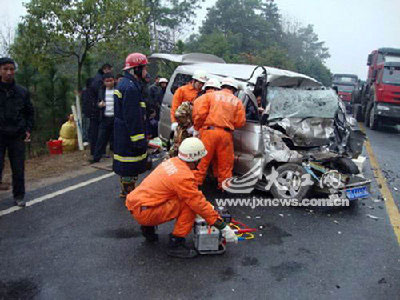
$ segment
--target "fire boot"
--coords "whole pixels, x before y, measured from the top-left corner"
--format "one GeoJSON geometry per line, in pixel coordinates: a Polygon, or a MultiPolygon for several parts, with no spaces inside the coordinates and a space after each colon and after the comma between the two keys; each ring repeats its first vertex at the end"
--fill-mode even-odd
{"type": "Polygon", "coordinates": [[[181,237],[173,236],[175,235],[170,234],[170,240],[169,242],[167,254],[170,256],[180,258],[193,258],[197,256],[198,255],[197,251],[189,247],[185,244],[185,238],[181,237]]]}
{"type": "Polygon", "coordinates": [[[120,180],[121,188],[121,192],[119,196],[121,198],[125,199],[127,195],[135,189],[135,184],[137,180],[137,177],[121,177],[120,180]]]}
{"type": "Polygon", "coordinates": [[[147,242],[153,243],[158,241],[158,236],[155,232],[155,227],[153,226],[141,226],[142,235],[144,236],[147,242]]]}

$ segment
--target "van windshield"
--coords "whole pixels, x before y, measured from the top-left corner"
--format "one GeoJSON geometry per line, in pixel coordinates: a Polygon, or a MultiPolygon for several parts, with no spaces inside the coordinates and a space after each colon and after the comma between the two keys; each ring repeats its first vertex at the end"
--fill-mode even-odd
{"type": "Polygon", "coordinates": [[[332,90],[308,90],[288,88],[273,87],[269,87],[267,97],[270,107],[269,120],[285,118],[310,118],[314,117],[319,118],[334,118],[334,117],[339,105],[339,101],[336,93],[332,90]]]}

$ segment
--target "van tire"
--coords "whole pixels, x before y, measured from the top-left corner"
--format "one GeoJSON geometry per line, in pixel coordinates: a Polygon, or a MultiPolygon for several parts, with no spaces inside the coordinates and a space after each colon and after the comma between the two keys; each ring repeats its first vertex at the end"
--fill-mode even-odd
{"type": "Polygon", "coordinates": [[[341,157],[336,159],[332,162],[332,164],[333,168],[337,169],[340,173],[347,174],[359,174],[360,172],[357,166],[353,161],[352,159],[345,157],[341,157]]]}
{"type": "MultiPolygon", "coordinates": [[[[300,201],[306,197],[311,189],[313,185],[302,185],[298,186],[298,180],[296,186],[292,191],[284,190],[280,189],[279,185],[273,184],[271,187],[271,192],[274,198],[280,199],[284,198],[285,199],[292,199],[294,198],[300,201]]],[[[292,179],[300,180],[301,184],[303,182],[301,178],[302,176],[307,174],[302,166],[294,163],[287,163],[277,167],[276,171],[278,174],[278,179],[285,180],[290,180],[290,174],[292,174],[292,179]]]]}

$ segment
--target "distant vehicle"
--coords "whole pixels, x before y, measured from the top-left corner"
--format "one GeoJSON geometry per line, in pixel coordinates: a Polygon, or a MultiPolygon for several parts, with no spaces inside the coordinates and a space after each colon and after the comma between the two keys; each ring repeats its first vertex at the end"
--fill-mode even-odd
{"type": "Polygon", "coordinates": [[[388,48],[382,48],[373,51],[369,55],[367,65],[369,66],[367,79],[362,91],[361,98],[353,103],[353,113],[355,118],[359,121],[364,121],[366,126],[374,130],[378,129],[382,125],[396,125],[400,124],[400,49],[388,48]]]}
{"type": "Polygon", "coordinates": [[[360,92],[360,81],[357,75],[351,74],[334,74],[332,80],[332,86],[337,88],[339,97],[341,98],[344,103],[346,107],[347,112],[351,113],[352,107],[352,102],[354,102],[354,99],[359,98],[360,92]]]}

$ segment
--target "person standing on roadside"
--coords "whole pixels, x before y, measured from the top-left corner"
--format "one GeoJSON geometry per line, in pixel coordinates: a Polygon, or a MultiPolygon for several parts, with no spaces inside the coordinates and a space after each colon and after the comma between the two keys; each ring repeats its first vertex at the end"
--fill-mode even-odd
{"type": "Polygon", "coordinates": [[[25,178],[24,174],[25,154],[25,142],[29,142],[34,122],[34,109],[30,99],[29,92],[23,87],[15,83],[15,77],[16,63],[10,58],[4,57],[0,59],[0,74],[1,78],[0,85],[0,170],[3,170],[3,165],[6,151],[8,152],[12,173],[13,196],[16,205],[23,207],[27,204],[24,199],[25,193],[25,178]]]}
{"type": "Polygon", "coordinates": [[[113,168],[114,172],[120,176],[121,190],[120,197],[125,198],[135,187],[138,175],[146,171],[147,153],[147,145],[145,119],[146,115],[146,106],[143,96],[142,91],[147,73],[147,67],[148,61],[145,55],[138,53],[132,53],[126,57],[124,72],[124,77],[117,86],[114,92],[114,155],[113,168]]]}
{"type": "Polygon", "coordinates": [[[102,156],[106,151],[106,147],[109,142],[110,146],[110,150],[113,151],[114,127],[114,85],[115,81],[113,76],[110,72],[103,75],[103,83],[104,87],[99,90],[99,99],[98,106],[101,110],[100,117],[99,132],[95,150],[93,157],[92,163],[99,162],[102,156]]]}
{"type": "Polygon", "coordinates": [[[89,143],[90,139],[89,138],[89,134],[90,116],[91,112],[90,99],[89,91],[90,93],[90,87],[93,80],[93,78],[88,78],[86,81],[86,87],[82,90],[81,94],[82,104],[82,115],[83,113],[82,120],[82,131],[83,145],[86,147],[89,143]]]}
{"type": "Polygon", "coordinates": [[[103,75],[108,73],[112,73],[113,68],[110,64],[106,63],[99,69],[97,73],[94,77],[90,87],[90,92],[89,92],[91,112],[90,113],[89,138],[90,140],[90,151],[92,156],[94,156],[99,131],[100,119],[101,112],[98,106],[99,98],[99,91],[103,86],[103,75]]]}

